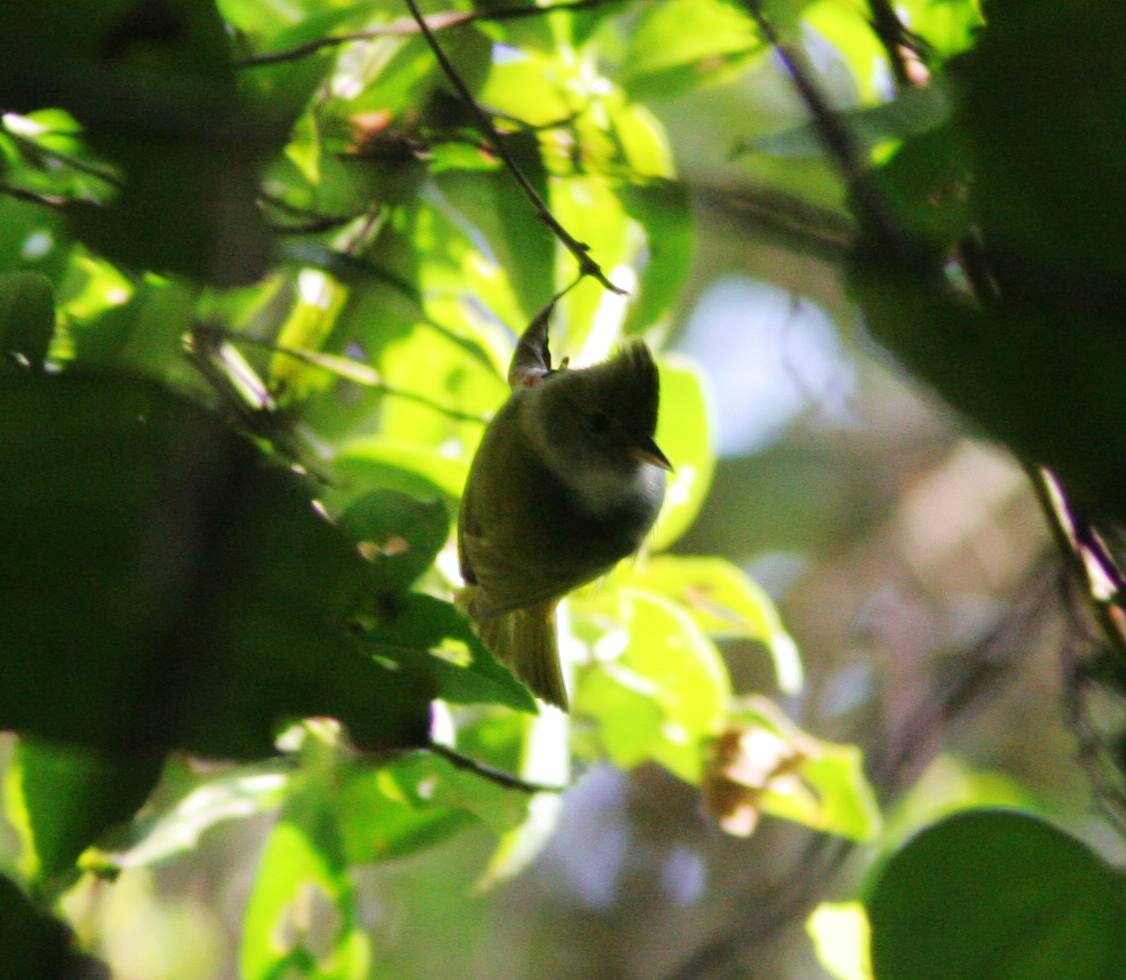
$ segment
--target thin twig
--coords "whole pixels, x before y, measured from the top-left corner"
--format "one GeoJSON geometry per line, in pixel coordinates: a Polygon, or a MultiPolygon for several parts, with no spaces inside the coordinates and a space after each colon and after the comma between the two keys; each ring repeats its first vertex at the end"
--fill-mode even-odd
{"type": "Polygon", "coordinates": [[[1115,560],[1093,528],[1075,512],[1064,490],[1052,473],[1045,468],[1021,462],[1060,555],[1074,580],[1080,584],[1087,605],[1098,625],[1103,641],[1121,657],[1126,658],[1126,630],[1114,599],[1122,593],[1123,576],[1115,560]],[[1088,557],[1095,563],[1114,591],[1111,597],[1102,597],[1088,565],[1088,557]]]}
{"type": "Polygon", "coordinates": [[[912,82],[906,61],[903,56],[903,48],[907,40],[905,29],[889,0],[868,0],[868,5],[871,16],[871,26],[885,50],[897,88],[904,89],[911,87],[912,82]]]}
{"type": "Polygon", "coordinates": [[[445,759],[456,767],[469,771],[483,778],[509,789],[514,789],[528,794],[543,793],[559,794],[565,792],[568,787],[564,785],[544,784],[528,781],[502,769],[496,768],[439,743],[431,741],[426,747],[431,752],[445,759]]]}
{"type": "Polygon", "coordinates": [[[1122,771],[1113,759],[1108,759],[1103,740],[1089,717],[1085,687],[1088,682],[1084,668],[1078,661],[1074,650],[1065,644],[1062,658],[1064,677],[1065,700],[1069,721],[1077,736],[1079,761],[1094,789],[1096,799],[1104,815],[1122,837],[1126,840],[1126,783],[1122,771]]]}
{"type": "Polygon", "coordinates": [[[291,261],[321,269],[345,280],[351,277],[369,279],[388,286],[418,309],[420,323],[439,334],[458,347],[497,377],[504,377],[481,344],[432,318],[426,311],[422,294],[407,280],[393,272],[360,257],[342,251],[316,246],[311,250],[307,246],[311,243],[299,243],[288,248],[286,258],[291,261]]]}
{"type": "Polygon", "coordinates": [[[373,367],[345,356],[333,355],[331,362],[318,353],[284,346],[228,330],[213,324],[197,326],[196,333],[206,333],[233,343],[241,343],[290,358],[317,369],[379,392],[385,395],[411,401],[454,420],[486,425],[490,420],[484,416],[464,411],[444,405],[424,395],[385,383],[373,367]],[[338,367],[333,361],[340,362],[338,367]]]}
{"type": "Polygon", "coordinates": [[[343,226],[367,214],[367,209],[358,210],[347,214],[335,215],[327,214],[311,209],[302,208],[289,203],[283,198],[263,191],[258,194],[260,204],[269,205],[291,216],[305,219],[301,222],[286,225],[272,224],[272,229],[279,234],[297,235],[302,234],[313,234],[330,230],[343,226]]]}
{"type": "Polygon", "coordinates": [[[124,186],[124,182],[117,174],[61,151],[46,147],[32,138],[15,131],[9,126],[5,124],[0,127],[8,137],[18,144],[25,146],[41,156],[55,160],[74,170],[95,178],[119,189],[124,186]]]}
{"type": "Polygon", "coordinates": [[[42,194],[0,182],[0,193],[18,200],[58,210],[62,210],[74,203],[74,199],[63,196],[42,194]]]}
{"type": "MultiPolygon", "coordinates": [[[[323,49],[357,41],[373,40],[381,37],[414,35],[420,33],[420,26],[414,18],[403,18],[378,27],[356,32],[319,38],[291,48],[249,56],[232,62],[236,68],[252,68],[272,65],[312,55],[323,49]]],[[[622,2],[625,0],[570,0],[548,6],[522,6],[470,11],[445,11],[426,16],[425,21],[432,31],[441,31],[477,22],[492,22],[536,17],[559,12],[576,12],[622,2]]]]}
{"type": "Polygon", "coordinates": [[[407,5],[427,42],[448,79],[477,120],[493,149],[503,162],[535,211],[538,219],[548,227],[575,258],[583,276],[591,276],[613,293],[623,295],[626,291],[611,283],[595,260],[590,256],[588,247],[574,238],[556,219],[506,148],[503,138],[488,115],[475,99],[441,47],[434,33],[419,10],[416,0],[406,0],[407,5]]]}
{"type": "Polygon", "coordinates": [[[771,46],[794,84],[795,89],[809,111],[826,152],[834,162],[849,186],[857,216],[878,244],[896,256],[905,257],[910,251],[905,238],[897,226],[887,202],[868,175],[866,165],[854,144],[851,134],[832,109],[798,56],[779,37],[773,26],[763,13],[760,0],[741,0],[763,36],[771,46]]]}

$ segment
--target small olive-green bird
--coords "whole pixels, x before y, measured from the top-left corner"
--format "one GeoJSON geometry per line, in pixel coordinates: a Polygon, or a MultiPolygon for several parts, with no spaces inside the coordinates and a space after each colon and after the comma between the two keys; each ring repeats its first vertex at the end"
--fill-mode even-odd
{"type": "Polygon", "coordinates": [[[472,465],[461,504],[458,533],[461,572],[467,585],[459,599],[477,623],[483,644],[539,697],[566,710],[569,702],[559,662],[554,611],[561,596],[594,579],[637,550],[655,520],[664,497],[665,471],[673,468],[654,440],[659,400],[658,371],[646,345],[633,341],[609,361],[584,369],[551,368],[547,339],[547,311],[532,323],[519,342],[507,377],[514,391],[487,428],[472,465]]]}

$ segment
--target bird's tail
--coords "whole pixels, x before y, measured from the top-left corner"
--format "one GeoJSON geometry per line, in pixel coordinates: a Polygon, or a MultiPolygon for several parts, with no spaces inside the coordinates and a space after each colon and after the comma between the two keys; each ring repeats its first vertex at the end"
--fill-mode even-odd
{"type": "Polygon", "coordinates": [[[482,615],[478,598],[479,586],[468,586],[458,597],[477,624],[479,635],[486,648],[512,671],[536,696],[567,711],[569,707],[568,696],[562,674],[558,650],[554,600],[540,603],[498,615],[482,615]]]}

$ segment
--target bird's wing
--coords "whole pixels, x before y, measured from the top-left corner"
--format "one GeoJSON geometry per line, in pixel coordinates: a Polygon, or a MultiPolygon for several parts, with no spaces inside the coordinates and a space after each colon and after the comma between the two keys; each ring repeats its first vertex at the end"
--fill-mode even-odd
{"type": "Polygon", "coordinates": [[[577,564],[545,564],[541,555],[535,560],[521,560],[530,557],[510,548],[497,548],[487,537],[463,528],[461,537],[463,576],[466,565],[481,591],[476,604],[480,615],[490,617],[559,597],[597,577],[608,567],[603,560],[592,560],[577,564]]]}

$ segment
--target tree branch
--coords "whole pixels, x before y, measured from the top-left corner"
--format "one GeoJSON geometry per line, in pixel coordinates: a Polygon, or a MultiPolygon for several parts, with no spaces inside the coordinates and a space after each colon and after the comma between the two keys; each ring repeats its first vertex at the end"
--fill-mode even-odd
{"type": "Polygon", "coordinates": [[[885,50],[898,90],[911,87],[913,83],[902,50],[908,40],[906,31],[897,14],[888,0],[868,0],[868,5],[871,16],[870,24],[885,50]]]}
{"type": "MultiPolygon", "coordinates": [[[[419,24],[414,18],[404,18],[368,30],[324,37],[287,49],[249,56],[232,61],[236,68],[252,68],[272,65],[298,59],[315,53],[323,49],[348,43],[390,36],[407,36],[422,33],[419,24]]],[[[426,16],[424,20],[432,31],[441,31],[477,22],[493,22],[538,17],[559,12],[577,12],[621,2],[625,0],[570,0],[548,6],[528,6],[508,7],[485,10],[440,12],[426,16]]]]}
{"type": "Polygon", "coordinates": [[[581,275],[594,278],[610,291],[622,295],[625,291],[611,283],[598,264],[589,254],[588,247],[571,236],[553,215],[505,146],[503,138],[488,115],[477,102],[441,47],[432,30],[419,10],[416,0],[406,0],[407,5],[442,69],[462,100],[476,118],[494,151],[501,159],[533,208],[539,220],[549,228],[560,242],[574,257],[578,263],[581,275]]]}
{"type": "Polygon", "coordinates": [[[569,787],[562,785],[542,784],[528,781],[502,770],[460,753],[453,749],[431,740],[426,747],[431,752],[443,758],[454,766],[468,771],[508,789],[514,789],[528,794],[543,793],[551,793],[558,794],[563,792],[569,787]]]}
{"type": "Polygon", "coordinates": [[[759,30],[775,52],[810,114],[827,154],[833,161],[849,186],[856,215],[866,231],[876,239],[875,243],[897,257],[906,257],[911,250],[906,239],[897,226],[887,202],[867,173],[867,166],[855,146],[851,135],[826,100],[798,55],[783,43],[762,10],[760,0],[741,0],[759,30]]]}

